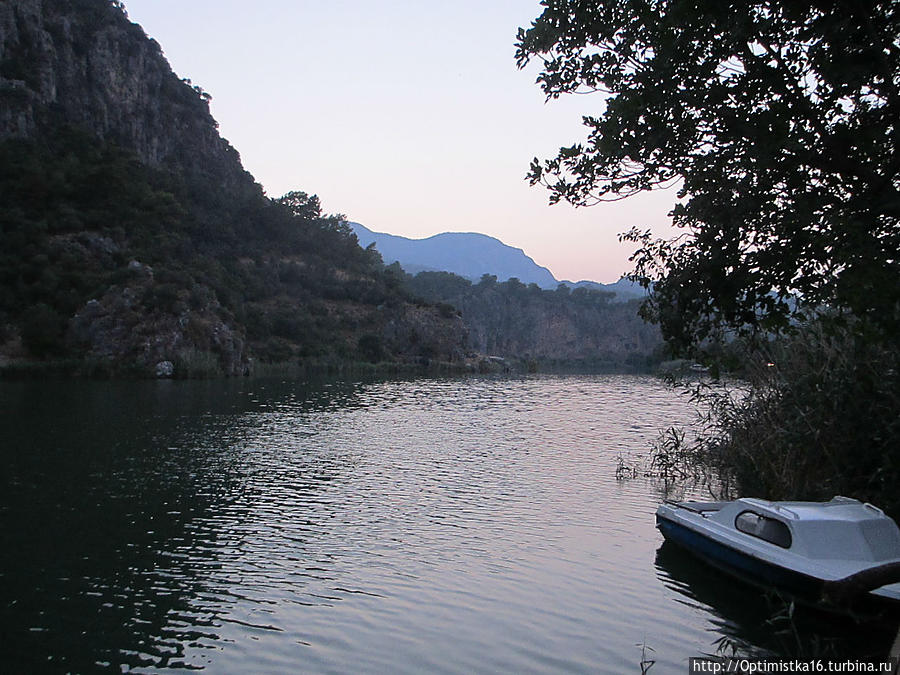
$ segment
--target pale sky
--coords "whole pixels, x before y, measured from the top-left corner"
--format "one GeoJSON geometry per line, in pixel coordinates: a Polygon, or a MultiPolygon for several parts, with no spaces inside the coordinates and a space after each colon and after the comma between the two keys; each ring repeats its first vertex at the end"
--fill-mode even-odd
{"type": "Polygon", "coordinates": [[[525,178],[532,157],[551,158],[559,147],[585,138],[580,116],[599,112],[602,101],[594,94],[547,102],[535,81],[537,66],[519,72],[513,56],[517,27],[527,27],[541,12],[538,0],[124,0],[130,18],[160,43],[174,71],[212,95],[211,109],[223,135],[239,152],[245,167],[273,198],[295,189],[318,194],[327,213],[342,213],[372,230],[416,238],[448,231],[483,232],[523,250],[560,279],[611,282],[630,269],[631,246],[619,243],[616,236],[634,225],[667,234],[674,194],[673,190],[583,209],[547,204],[548,193],[541,187],[530,187],[525,178]]]}

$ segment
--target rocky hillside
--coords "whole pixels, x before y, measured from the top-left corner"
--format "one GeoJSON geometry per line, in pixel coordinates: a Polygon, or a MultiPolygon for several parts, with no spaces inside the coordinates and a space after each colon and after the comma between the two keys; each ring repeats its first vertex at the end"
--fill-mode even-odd
{"type": "Polygon", "coordinates": [[[246,373],[258,362],[332,364],[361,359],[413,362],[460,359],[465,335],[461,322],[425,304],[410,302],[374,252],[361,250],[345,221],[322,214],[317,198],[298,192],[283,200],[270,201],[241,166],[237,152],[219,135],[208,106],[209,95],[173,74],[158,45],[129,20],[116,0],[2,0],[0,10],[0,368],[56,362],[78,371],[180,376],[246,373]]]}
{"type": "Polygon", "coordinates": [[[637,315],[640,301],[614,302],[612,293],[582,288],[571,290],[564,285],[553,291],[539,288],[536,284],[525,285],[515,280],[500,283],[495,276],[486,275],[477,283],[447,272],[422,272],[414,276],[404,275],[404,285],[411,293],[440,304],[444,311],[458,310],[469,334],[469,347],[483,354],[529,361],[541,367],[558,366],[588,370],[638,371],[647,369],[662,353],[662,339],[657,327],[646,323],[637,315]]]}
{"type": "Polygon", "coordinates": [[[103,140],[134,151],[144,163],[201,174],[225,189],[253,186],[253,178],[243,170],[237,153],[219,134],[208,107],[208,95],[173,73],[156,42],[146,37],[142,29],[128,20],[120,3],[106,0],[4,0],[0,9],[0,137],[34,137],[61,125],[73,125],[103,140]]]}

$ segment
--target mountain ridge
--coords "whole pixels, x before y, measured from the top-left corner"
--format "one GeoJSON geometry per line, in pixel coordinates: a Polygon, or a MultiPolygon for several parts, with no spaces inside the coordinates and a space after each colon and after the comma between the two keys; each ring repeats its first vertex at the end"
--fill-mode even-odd
{"type": "Polygon", "coordinates": [[[527,285],[533,283],[543,289],[555,290],[561,284],[573,289],[582,288],[616,294],[616,301],[624,301],[645,296],[642,288],[624,278],[611,284],[582,280],[576,282],[556,279],[549,269],[538,264],[520,248],[513,247],[490,235],[476,232],[446,232],[418,239],[374,231],[357,222],[349,223],[362,248],[374,244],[387,265],[397,261],[407,273],[439,271],[452,273],[476,282],[485,274],[492,275],[502,282],[514,278],[527,285]]]}

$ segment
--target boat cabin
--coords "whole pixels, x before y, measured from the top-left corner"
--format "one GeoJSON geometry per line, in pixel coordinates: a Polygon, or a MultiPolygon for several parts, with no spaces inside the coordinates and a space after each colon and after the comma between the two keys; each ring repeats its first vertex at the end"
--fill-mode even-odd
{"type": "Polygon", "coordinates": [[[883,562],[900,558],[900,528],[877,507],[844,497],[836,497],[829,502],[774,502],[753,498],[744,498],[729,502],[681,502],[682,506],[727,529],[733,529],[757,539],[812,560],[835,560],[883,562]]]}

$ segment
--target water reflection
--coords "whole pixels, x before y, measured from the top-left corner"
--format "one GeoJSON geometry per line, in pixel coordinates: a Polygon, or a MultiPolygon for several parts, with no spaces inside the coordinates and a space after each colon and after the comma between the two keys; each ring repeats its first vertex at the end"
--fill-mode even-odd
{"type": "MultiPolygon", "coordinates": [[[[0,551],[1,624],[4,628],[4,659],[23,668],[86,672],[101,667],[200,667],[210,662],[203,651],[216,649],[223,622],[242,621],[229,610],[246,596],[236,589],[248,540],[243,531],[259,495],[252,476],[265,468],[248,459],[265,442],[266,418],[273,410],[301,407],[306,415],[352,404],[356,386],[332,384],[305,397],[301,391],[284,392],[265,383],[247,391],[228,383],[100,383],[4,383],[0,393],[3,443],[0,524],[4,545],[0,551]]],[[[312,500],[321,483],[347,467],[346,458],[337,458],[329,466],[317,461],[288,474],[285,490],[312,500]]]]}
{"type": "Polygon", "coordinates": [[[760,657],[791,657],[801,659],[882,659],[887,655],[896,634],[896,624],[858,620],[848,616],[837,616],[802,606],[791,607],[789,599],[738,582],[729,576],[701,562],[677,546],[665,541],[658,549],[655,562],[658,577],[665,586],[676,593],[679,602],[692,609],[707,612],[711,637],[708,653],[730,656],[735,654],[760,657]]]}

